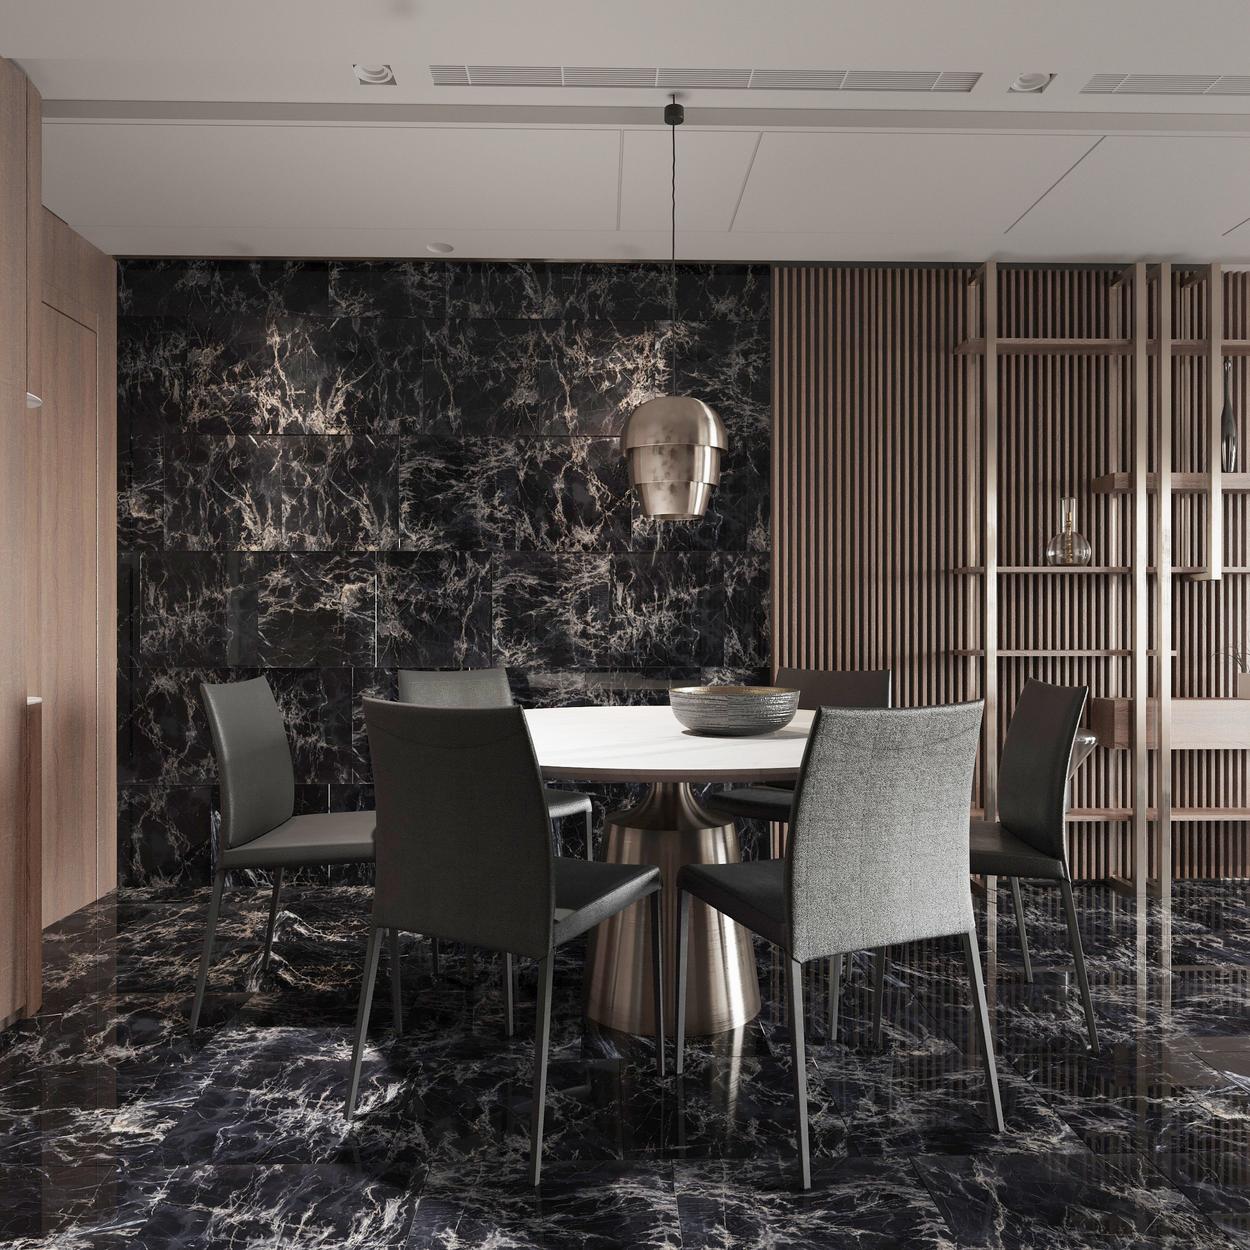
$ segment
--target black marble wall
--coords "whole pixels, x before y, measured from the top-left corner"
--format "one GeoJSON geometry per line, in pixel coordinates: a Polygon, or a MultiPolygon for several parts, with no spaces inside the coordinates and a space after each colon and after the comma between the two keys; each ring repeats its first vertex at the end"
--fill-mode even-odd
{"type": "Polygon", "coordinates": [[[758,677],[767,664],[770,395],[769,272],[762,266],[681,266],[672,320],[666,267],[597,264],[124,262],[119,293],[119,768],[119,879],[126,884],[209,880],[215,768],[196,683],[266,673],[288,719],[301,811],[346,810],[373,803],[360,698],[394,695],[396,668],[507,665],[518,700],[527,705],[662,700],[667,683],[758,677]],[[709,515],[702,522],[659,525],[639,516],[615,439],[631,407],[674,386],[710,401],[726,420],[731,446],[709,515]]]}

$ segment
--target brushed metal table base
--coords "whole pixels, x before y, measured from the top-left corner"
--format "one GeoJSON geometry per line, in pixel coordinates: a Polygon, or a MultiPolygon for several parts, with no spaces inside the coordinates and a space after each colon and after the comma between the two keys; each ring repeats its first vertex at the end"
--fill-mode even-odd
{"type": "MultiPolygon", "coordinates": [[[[739,862],[741,855],[736,827],[719,820],[697,800],[688,783],[654,783],[637,807],[607,816],[605,858],[608,862],[659,865],[663,880],[662,902],[667,1025],[670,1035],[675,1019],[675,979],[676,875],[683,864],[739,862]]],[[[760,992],[750,932],[699,901],[692,899],[687,994],[687,1035],[708,1035],[728,1031],[748,1023],[760,1010],[760,992]]],[[[588,964],[588,1017],[598,1023],[620,1031],[646,1036],[655,1036],[651,981],[651,940],[645,907],[636,904],[591,931],[588,964]]]]}

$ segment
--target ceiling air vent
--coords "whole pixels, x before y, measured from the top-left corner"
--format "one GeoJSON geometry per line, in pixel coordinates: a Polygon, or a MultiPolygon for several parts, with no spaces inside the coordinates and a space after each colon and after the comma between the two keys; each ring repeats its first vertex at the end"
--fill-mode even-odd
{"type": "Polygon", "coordinates": [[[614,88],[655,87],[657,83],[657,70],[652,68],[591,67],[563,67],[563,85],[569,87],[610,87],[614,88]]]}
{"type": "Polygon", "coordinates": [[[634,88],[732,90],[770,90],[912,92],[971,92],[981,77],[978,71],[876,71],[829,69],[747,69],[695,67],[591,67],[430,65],[430,75],[435,86],[634,88]]]}
{"type": "Polygon", "coordinates": [[[461,65],[430,65],[430,72],[434,86],[470,86],[467,66],[461,65]]]}
{"type": "Polygon", "coordinates": [[[661,68],[658,72],[657,86],[668,88],[743,89],[748,87],[753,72],[749,69],[673,68],[661,68]]]}
{"type": "Polygon", "coordinates": [[[1156,95],[1189,96],[1223,96],[1250,95],[1250,75],[1142,74],[1099,73],[1094,75],[1082,90],[1081,94],[1156,95]]]}
{"type": "Polygon", "coordinates": [[[479,86],[514,87],[559,87],[563,85],[561,68],[546,66],[468,65],[467,69],[470,85],[479,86]]]}
{"type": "Polygon", "coordinates": [[[755,69],[748,86],[753,89],[776,90],[840,90],[846,77],[846,70],[807,69],[803,70],[781,70],[755,69]]]}

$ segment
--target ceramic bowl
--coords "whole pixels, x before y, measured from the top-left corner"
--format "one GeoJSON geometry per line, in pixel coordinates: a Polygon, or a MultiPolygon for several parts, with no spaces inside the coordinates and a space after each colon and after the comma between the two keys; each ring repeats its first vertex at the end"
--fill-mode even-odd
{"type": "Polygon", "coordinates": [[[757,736],[776,732],[790,723],[798,708],[799,691],[794,689],[760,686],[713,685],[670,689],[670,705],[676,719],[693,733],[708,736],[757,736]]]}

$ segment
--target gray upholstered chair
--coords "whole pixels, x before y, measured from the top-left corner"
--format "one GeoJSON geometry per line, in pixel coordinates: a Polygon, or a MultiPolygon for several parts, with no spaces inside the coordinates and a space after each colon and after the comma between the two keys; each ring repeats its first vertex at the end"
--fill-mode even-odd
{"type": "MultiPolygon", "coordinates": [[[[451,671],[399,670],[399,698],[401,702],[441,708],[487,708],[512,706],[513,700],[505,667],[451,671]]],[[[559,827],[563,820],[578,815],[584,816],[586,859],[593,859],[592,799],[587,794],[550,787],[543,788],[556,845],[560,845],[559,827]]]]}
{"type": "Polygon", "coordinates": [[[1057,883],[1062,895],[1070,946],[1073,955],[1091,1050],[1097,1054],[1099,1045],[1082,946],[1073,899],[1064,833],[1070,777],[1074,767],[1074,747],[1088,692],[1086,687],[1067,687],[1029,680],[1023,689],[1011,719],[1001,758],[997,822],[972,821],[970,833],[970,870],[974,873],[1009,878],[1028,981],[1032,976],[1019,881],[1020,877],[1057,883]]]}
{"type": "Polygon", "coordinates": [[[652,937],[657,1071],[664,1076],[664,1042],[659,868],[594,862],[554,856],[544,789],[522,711],[518,708],[442,709],[365,699],[377,807],[375,891],[346,1105],[347,1117],[353,1116],[382,933],[412,931],[503,952],[509,1015],[514,954],[538,960],[538,999],[531,1129],[531,1181],[539,1184],[555,948],[641,900],[648,899],[652,937]]]}
{"type": "MultiPolygon", "coordinates": [[[[892,670],[834,671],[792,668],[779,668],[775,685],[799,690],[799,709],[812,710],[822,707],[857,708],[888,708],[891,704],[892,670]]],[[[756,819],[771,822],[788,822],[794,794],[794,783],[776,782],[771,784],[736,788],[710,793],[704,802],[714,811],[734,819],[756,819]]]]}
{"type": "Polygon", "coordinates": [[[782,948],[786,969],[786,1004],[791,1040],[801,1186],[810,1188],[802,967],[806,961],[955,934],[962,939],[980,1048],[989,1088],[988,1118],[998,1132],[1003,1122],[967,873],[968,808],[983,707],[979,702],[917,709],[820,709],[815,718],[797,785],[785,859],[683,867],[678,874],[676,1072],[681,1075],[684,1060],[685,990],[691,897],[705,902],[782,948]]]}
{"type": "MultiPolygon", "coordinates": [[[[799,689],[799,709],[812,710],[825,706],[843,708],[890,708],[892,698],[892,669],[839,671],[792,668],[779,668],[776,680],[778,686],[799,689]]],[[[733,819],[751,819],[780,823],[789,823],[794,795],[795,783],[775,782],[771,784],[735,788],[710,794],[704,802],[715,812],[733,819]]],[[[840,987],[844,964],[849,972],[851,954],[834,956],[829,962],[828,974],[829,986],[827,1022],[827,1035],[832,1041],[837,1035],[840,987]]],[[[880,981],[884,972],[884,953],[877,953],[873,969],[874,981],[880,981]]]]}
{"type": "MultiPolygon", "coordinates": [[[[273,887],[261,971],[268,968],[284,870],[300,866],[373,861],[373,812],[294,815],[294,773],[285,724],[265,677],[232,683],[200,686],[219,772],[221,824],[211,898],[191,1019],[192,1032],[198,1027],[226,874],[230,869],[263,868],[273,872],[273,887]]],[[[392,967],[397,967],[392,947],[392,967]]]]}

